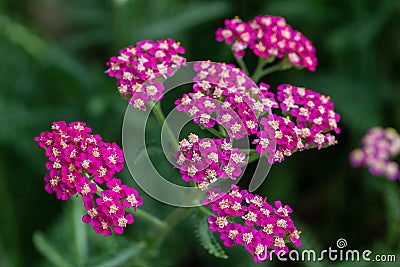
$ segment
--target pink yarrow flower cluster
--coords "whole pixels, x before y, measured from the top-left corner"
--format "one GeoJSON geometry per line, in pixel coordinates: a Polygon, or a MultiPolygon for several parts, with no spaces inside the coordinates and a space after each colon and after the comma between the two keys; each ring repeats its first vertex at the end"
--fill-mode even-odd
{"type": "Polygon", "coordinates": [[[300,235],[301,232],[297,230],[289,215],[293,211],[288,205],[284,205],[279,201],[275,201],[275,207],[269,204],[265,198],[255,194],[251,194],[245,190],[240,190],[238,186],[232,184],[230,193],[220,193],[214,189],[209,192],[209,199],[204,204],[211,205],[212,209],[217,214],[209,216],[208,220],[210,230],[214,232],[218,232],[225,246],[230,247],[237,245],[243,245],[248,252],[254,256],[254,261],[258,262],[268,259],[271,253],[282,255],[289,252],[288,243],[292,243],[297,247],[301,246],[300,235]]]}
{"type": "Polygon", "coordinates": [[[245,136],[258,135],[253,141],[256,146],[257,153],[268,154],[269,163],[282,162],[286,156],[291,156],[294,152],[315,147],[319,149],[336,144],[336,138],[331,132],[340,133],[340,129],[337,125],[341,116],[334,111],[334,105],[329,97],[308,89],[287,84],[279,85],[276,95],[270,91],[269,85],[262,83],[258,87],[241,71],[223,63],[204,62],[198,62],[195,66],[196,75],[194,79],[193,93],[186,94],[175,102],[178,110],[185,112],[194,118],[195,122],[207,127],[213,127],[217,124],[223,125],[230,137],[239,139],[245,136]],[[271,110],[276,112],[280,114],[271,114],[271,110]]]}
{"type": "Polygon", "coordinates": [[[324,147],[333,145],[337,143],[336,138],[330,132],[340,133],[340,129],[337,125],[341,116],[334,111],[334,105],[327,96],[318,93],[308,89],[287,84],[280,85],[278,88],[277,97],[278,101],[275,101],[275,95],[268,91],[269,86],[261,82],[260,88],[267,88],[268,96],[271,103],[279,103],[271,107],[276,110],[279,104],[281,115],[274,114],[266,118],[262,118],[260,122],[261,126],[261,130],[257,134],[258,138],[254,140],[258,153],[263,154],[268,153],[268,158],[270,163],[279,162],[283,161],[285,157],[291,156],[294,152],[316,147],[320,149],[324,147]],[[269,146],[270,139],[276,141],[276,149],[269,146]]]}
{"type": "Polygon", "coordinates": [[[280,101],[280,106],[283,112],[289,112],[292,117],[295,118],[299,127],[304,128],[311,124],[310,130],[312,134],[320,132],[330,131],[331,130],[339,134],[340,130],[337,125],[340,119],[340,115],[334,112],[334,105],[329,96],[326,96],[308,89],[302,87],[298,87],[288,84],[283,84],[278,87],[277,99],[280,101]]]}
{"type": "Polygon", "coordinates": [[[361,142],[361,147],[354,150],[350,153],[350,163],[353,168],[366,166],[371,174],[375,176],[385,176],[391,180],[396,180],[400,179],[400,172],[399,165],[396,161],[392,160],[400,154],[400,135],[395,129],[391,128],[374,127],[370,129],[362,139],[361,142]]]}
{"type": "Polygon", "coordinates": [[[257,116],[268,111],[275,104],[270,102],[267,93],[262,92],[246,74],[241,70],[227,64],[221,63],[215,63],[208,61],[204,61],[195,63],[194,68],[197,74],[194,79],[193,93],[184,94],[182,98],[176,101],[177,109],[187,113],[194,118],[194,122],[202,125],[206,127],[214,127],[215,123],[225,126],[230,137],[239,139],[245,136],[257,133],[258,125],[258,121],[257,116]]]}
{"type": "Polygon", "coordinates": [[[35,140],[40,148],[45,149],[47,158],[46,167],[48,171],[44,179],[46,183],[45,190],[49,193],[55,193],[58,199],[69,200],[72,195],[80,195],[91,219],[85,215],[83,221],[92,225],[97,233],[110,234],[112,225],[115,233],[121,234],[126,226],[134,221],[131,214],[125,216],[124,206],[135,208],[143,203],[136,190],[121,184],[121,180],[113,176],[124,167],[123,153],[117,144],[103,142],[99,135],[91,134],[91,129],[82,122],[73,122],[68,125],[63,121],[53,123],[51,132],[42,132],[35,140]],[[105,184],[108,189],[102,192],[102,202],[96,195],[101,184],[105,184]],[[103,199],[105,195],[109,196],[108,202],[103,199]]]}
{"type": "Polygon", "coordinates": [[[131,208],[135,211],[137,207],[143,204],[142,199],[138,194],[137,190],[122,184],[120,179],[114,178],[107,182],[106,185],[108,189],[101,192],[101,196],[91,200],[84,200],[84,206],[87,212],[82,219],[83,222],[91,224],[97,234],[102,234],[107,236],[112,234],[112,228],[116,234],[122,234],[126,226],[134,222],[134,218],[132,214],[127,214],[125,210],[131,208]]]}
{"type": "Polygon", "coordinates": [[[166,78],[172,75],[174,71],[186,62],[186,59],[180,55],[186,52],[179,42],[170,39],[155,41],[145,40],[137,43],[135,47],[131,46],[124,48],[120,51],[118,56],[114,56],[105,64],[109,67],[106,71],[110,77],[118,78],[117,84],[119,92],[122,96],[128,98],[133,107],[140,110],[146,110],[145,104],[152,100],[160,100],[163,96],[164,87],[159,78],[166,78]]]}
{"type": "Polygon", "coordinates": [[[251,49],[256,56],[264,58],[272,58],[276,57],[280,58],[287,57],[287,61],[297,67],[304,67],[311,71],[315,71],[317,63],[317,59],[315,55],[315,48],[310,40],[307,39],[304,35],[287,24],[284,18],[274,16],[267,15],[263,16],[258,16],[246,23],[237,17],[225,20],[225,28],[219,28],[216,32],[216,39],[221,42],[223,41],[231,45],[231,49],[234,51],[236,57],[240,58],[244,56],[247,48],[251,49]]]}
{"type": "Polygon", "coordinates": [[[206,138],[200,138],[194,134],[190,134],[188,138],[185,138],[180,141],[180,150],[174,155],[177,161],[175,167],[180,169],[180,173],[182,174],[182,179],[187,182],[194,181],[201,190],[206,190],[210,184],[214,183],[219,179],[228,178],[234,180],[242,174],[241,166],[247,164],[244,160],[246,155],[237,148],[233,148],[229,138],[212,139],[206,138]]]}

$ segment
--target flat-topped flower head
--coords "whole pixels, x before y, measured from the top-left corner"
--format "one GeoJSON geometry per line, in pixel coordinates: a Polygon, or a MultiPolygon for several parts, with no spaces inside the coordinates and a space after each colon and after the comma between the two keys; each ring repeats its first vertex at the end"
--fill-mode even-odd
{"type": "Polygon", "coordinates": [[[253,29],[249,25],[249,24],[243,21],[240,18],[236,17],[233,19],[229,19],[225,20],[225,28],[221,28],[217,29],[216,34],[216,39],[220,42],[224,41],[227,43],[232,45],[232,49],[235,53],[235,57],[243,57],[245,53],[244,49],[245,50],[249,45],[254,37],[252,36],[254,33],[253,29]]]}
{"type": "Polygon", "coordinates": [[[270,164],[283,161],[285,157],[291,156],[295,152],[313,148],[322,148],[334,145],[337,143],[335,136],[330,132],[340,133],[340,129],[338,123],[340,119],[340,115],[334,111],[334,105],[329,96],[323,95],[308,89],[287,84],[283,84],[278,87],[276,101],[275,94],[269,90],[269,86],[261,83],[260,87],[273,113],[277,113],[261,119],[259,129],[257,133],[258,138],[253,141],[259,154],[266,154],[270,164]]]}
{"type": "Polygon", "coordinates": [[[317,133],[329,131],[333,131],[340,134],[340,130],[337,124],[338,124],[341,116],[334,111],[334,105],[329,96],[326,96],[308,89],[287,84],[283,84],[278,87],[277,99],[280,101],[280,108],[285,112],[289,112],[298,122],[297,124],[299,128],[304,128],[311,124],[310,131],[313,133],[317,133]]]}
{"type": "Polygon", "coordinates": [[[131,207],[135,210],[142,205],[142,200],[135,189],[122,184],[121,180],[113,176],[124,167],[123,152],[117,144],[104,142],[100,136],[91,133],[91,129],[83,122],[73,122],[68,124],[62,121],[53,123],[51,132],[42,132],[35,140],[40,148],[44,148],[47,158],[46,167],[48,171],[44,178],[46,183],[45,190],[49,193],[55,193],[57,198],[63,200],[68,200],[74,195],[80,195],[87,211],[82,220],[86,223],[90,223],[96,232],[106,235],[110,235],[113,229],[115,233],[122,233],[127,224],[131,224],[133,220],[132,215],[125,215],[124,207],[131,207]],[[107,189],[103,190],[100,185],[105,184],[107,189]],[[96,195],[101,191],[101,198],[96,195]]]}
{"type": "Polygon", "coordinates": [[[121,50],[118,56],[114,56],[105,64],[109,67],[105,72],[111,77],[115,77],[117,81],[118,90],[121,95],[128,99],[131,105],[135,108],[141,110],[146,110],[145,104],[152,100],[160,100],[163,96],[162,92],[164,88],[161,82],[162,78],[166,78],[174,73],[174,70],[185,64],[186,59],[180,55],[186,52],[179,42],[169,39],[156,41],[146,40],[137,43],[136,46],[129,46],[121,50]]]}
{"type": "Polygon", "coordinates": [[[253,255],[255,261],[260,261],[268,259],[271,253],[280,254],[280,255],[288,253],[289,249],[286,244],[292,243],[297,247],[301,246],[300,234],[290,217],[292,210],[288,205],[282,205],[281,201],[276,201],[274,206],[268,203],[267,199],[255,194],[251,194],[246,190],[242,190],[236,185],[232,185],[230,193],[222,193],[215,190],[208,192],[212,194],[212,198],[205,202],[205,205],[210,205],[215,214],[208,217],[210,231],[218,232],[225,246],[231,247],[237,245],[243,245],[248,252],[253,255]]]}
{"type": "Polygon", "coordinates": [[[194,181],[201,190],[206,190],[210,184],[214,183],[219,179],[223,179],[227,178],[235,180],[242,174],[242,168],[240,168],[246,164],[245,158],[245,154],[241,152],[238,148],[233,148],[231,142],[228,138],[213,139],[205,138],[198,138],[198,136],[191,134],[187,139],[185,138],[180,141],[180,151],[176,152],[174,155],[177,161],[174,167],[179,169],[183,180],[187,182],[194,181]]]}
{"type": "Polygon", "coordinates": [[[62,121],[53,123],[52,132],[42,132],[35,140],[38,144],[38,146],[45,149],[48,159],[46,166],[49,172],[50,182],[45,187],[49,189],[48,191],[54,192],[58,195],[59,190],[65,186],[69,188],[74,188],[86,177],[92,177],[99,185],[112,179],[113,175],[124,167],[124,159],[122,149],[116,144],[103,142],[99,135],[91,134],[91,129],[82,122],[75,122],[68,124],[62,121]]]}
{"type": "Polygon", "coordinates": [[[400,179],[400,170],[398,162],[394,161],[394,158],[400,154],[400,135],[394,128],[388,128],[374,127],[367,131],[367,132],[361,141],[361,147],[353,150],[350,154],[350,163],[352,167],[361,167],[366,166],[370,173],[376,176],[385,176],[391,180],[395,180],[400,179]]]}
{"type": "Polygon", "coordinates": [[[120,180],[116,178],[106,184],[108,189],[101,192],[101,196],[93,200],[83,202],[87,213],[83,216],[82,221],[88,224],[91,224],[97,234],[102,234],[106,236],[112,234],[112,230],[118,234],[122,234],[126,226],[134,222],[134,218],[132,214],[126,214],[125,208],[133,207],[135,212],[137,207],[142,205],[142,199],[138,194],[136,189],[121,184],[120,180]]]}
{"type": "Polygon", "coordinates": [[[310,40],[305,37],[302,33],[294,29],[288,24],[284,18],[275,16],[266,15],[264,16],[257,16],[251,21],[245,22],[238,18],[230,19],[225,20],[225,27],[217,29],[216,34],[216,40],[220,42],[225,42],[230,45],[236,57],[240,58],[244,56],[246,49],[250,49],[255,55],[264,58],[286,58],[287,62],[297,67],[303,67],[314,72],[317,64],[317,59],[315,55],[315,48],[310,40]]]}
{"type": "Polygon", "coordinates": [[[258,117],[265,113],[269,113],[272,106],[275,106],[274,102],[270,99],[270,95],[263,93],[264,88],[259,88],[243,71],[225,63],[215,63],[208,61],[203,61],[195,63],[194,68],[196,72],[194,79],[193,92],[185,95],[180,99],[175,102],[178,110],[188,113],[193,118],[195,123],[201,124],[206,127],[213,127],[217,123],[224,126],[230,137],[239,139],[247,135],[257,134],[258,125],[258,117]]]}

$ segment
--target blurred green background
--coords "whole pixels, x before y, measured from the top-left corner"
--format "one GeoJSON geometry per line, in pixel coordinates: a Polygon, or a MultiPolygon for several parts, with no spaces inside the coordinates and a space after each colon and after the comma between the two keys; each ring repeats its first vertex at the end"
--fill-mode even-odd
{"type": "MultiPolygon", "coordinates": [[[[359,140],[368,128],[375,126],[389,126],[400,129],[400,1],[396,0],[267,0],[261,1],[217,0],[161,0],[1,0],[0,5],[0,258],[0,266],[53,266],[55,262],[69,261],[71,265],[94,266],[126,266],[146,264],[134,256],[135,244],[153,229],[139,220],[121,237],[104,238],[95,236],[91,227],[80,222],[82,211],[79,203],[57,201],[54,195],[49,195],[44,191],[45,153],[37,148],[32,139],[42,131],[49,130],[53,120],[86,121],[95,133],[102,134],[104,141],[121,143],[121,127],[126,103],[117,93],[114,80],[104,74],[105,62],[121,48],[145,39],[173,38],[180,41],[187,51],[185,55],[189,61],[206,59],[234,63],[233,57],[225,45],[215,41],[214,31],[223,25],[224,19],[237,15],[247,21],[258,15],[271,14],[285,17],[288,23],[305,34],[317,48],[318,65],[316,73],[292,70],[270,75],[264,81],[275,86],[285,82],[300,85],[330,95],[342,118],[340,125],[342,132],[337,146],[321,151],[309,151],[297,154],[273,167],[267,179],[257,193],[268,197],[271,201],[279,199],[294,209],[294,220],[303,233],[304,248],[320,248],[335,247],[337,238],[346,238],[349,248],[368,249],[376,252],[397,254],[399,263],[400,206],[398,185],[370,175],[364,170],[349,168],[348,153],[358,145],[359,140]],[[50,262],[42,255],[54,255],[50,262]],[[106,259],[117,259],[114,265],[106,259]],[[40,252],[34,247],[33,238],[40,252]]],[[[284,266],[279,261],[256,265],[243,248],[227,249],[228,260],[217,259],[207,254],[195,238],[195,217],[189,217],[168,237],[158,256],[146,266],[284,266]]],[[[174,209],[146,197],[143,209],[163,217],[174,209]]],[[[298,266],[385,266],[371,263],[302,263],[298,266]]],[[[120,176],[130,185],[134,185],[126,169],[120,176]]],[[[254,63],[254,58],[249,57],[247,62],[254,63]]]]}

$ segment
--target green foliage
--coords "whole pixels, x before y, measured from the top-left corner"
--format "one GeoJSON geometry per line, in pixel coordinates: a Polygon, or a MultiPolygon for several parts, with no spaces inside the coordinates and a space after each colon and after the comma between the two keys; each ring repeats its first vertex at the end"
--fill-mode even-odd
{"type": "Polygon", "coordinates": [[[103,256],[97,257],[95,256],[94,258],[87,261],[84,265],[85,266],[111,267],[119,266],[123,266],[126,262],[130,260],[136,256],[141,252],[141,247],[138,245],[128,245],[116,253],[112,253],[101,255],[103,256]]]}
{"type": "MultiPolygon", "coordinates": [[[[316,45],[319,64],[315,73],[292,70],[271,75],[263,80],[273,86],[283,83],[291,83],[319,91],[330,96],[342,118],[340,125],[342,132],[337,146],[326,150],[300,153],[272,168],[269,176],[257,193],[273,200],[280,199],[294,208],[295,222],[302,221],[303,248],[327,247],[340,236],[347,236],[353,247],[382,251],[393,251],[399,256],[400,214],[399,193],[395,185],[372,181],[377,179],[360,170],[353,170],[349,167],[347,155],[358,143],[365,130],[374,126],[391,126],[400,130],[400,78],[398,74],[400,67],[400,34],[399,1],[348,0],[280,0],[262,1],[216,0],[148,0],[112,0],[108,1],[88,0],[3,0],[0,4],[0,150],[0,266],[47,266],[69,264],[75,266],[112,265],[135,265],[136,256],[142,245],[140,241],[153,229],[138,218],[125,237],[105,238],[94,233],[90,226],[81,223],[82,209],[81,204],[74,206],[57,200],[44,191],[45,156],[33,143],[33,137],[50,127],[52,121],[64,120],[69,121],[83,120],[107,141],[121,143],[121,129],[126,102],[116,93],[114,81],[104,75],[106,60],[121,48],[142,39],[175,38],[186,48],[189,61],[207,59],[232,63],[234,59],[226,46],[215,41],[214,29],[223,25],[224,19],[237,15],[246,20],[260,14],[283,15],[291,25],[305,34],[316,45]]],[[[212,257],[205,258],[194,238],[194,229],[208,233],[199,237],[208,250],[224,255],[217,239],[210,234],[203,219],[203,226],[197,227],[188,223],[169,235],[168,245],[162,246],[162,263],[146,262],[147,266],[242,266],[257,266],[248,255],[235,248],[226,252],[231,256],[228,261],[212,257]]],[[[144,207],[163,218],[173,209],[146,197],[144,207]]],[[[170,167],[154,145],[149,152],[154,162],[159,163],[160,172],[168,172],[170,167]]],[[[151,144],[158,144],[159,136],[151,127],[147,133],[151,144]]],[[[338,266],[373,266],[366,263],[348,262],[338,266]]],[[[129,173],[125,171],[120,174],[126,183],[133,183],[129,173]]],[[[245,59],[251,67],[255,59],[250,57],[245,59]]],[[[268,266],[282,266],[281,262],[270,262],[268,266]]],[[[172,100],[165,107],[173,107],[172,100]]]]}
{"type": "Polygon", "coordinates": [[[167,18],[155,21],[150,23],[146,22],[143,26],[138,29],[135,34],[135,38],[145,38],[150,31],[153,34],[155,38],[163,38],[166,36],[173,36],[192,27],[196,26],[227,14],[231,8],[229,2],[220,2],[202,3],[192,3],[177,10],[167,18]]]}
{"type": "MultiPolygon", "coordinates": [[[[301,229],[302,232],[301,237],[302,245],[298,250],[300,255],[305,250],[314,250],[316,253],[318,259],[319,256],[319,252],[323,249],[316,236],[314,236],[312,231],[304,226],[302,226],[301,229]]],[[[303,262],[304,266],[309,267],[325,267],[327,266],[326,262],[327,260],[325,258],[325,262],[319,261],[307,261],[307,260],[303,262]]]]}
{"type": "Polygon", "coordinates": [[[387,244],[389,247],[392,246],[398,248],[399,246],[398,241],[400,237],[400,229],[398,225],[400,221],[400,200],[399,189],[391,183],[387,182],[383,187],[383,193],[385,202],[387,219],[386,217],[388,227],[387,232],[387,244]]]}
{"type": "Polygon", "coordinates": [[[213,233],[209,230],[208,225],[206,218],[202,217],[204,218],[199,218],[196,230],[196,235],[202,247],[207,250],[209,254],[214,256],[218,258],[227,259],[228,257],[225,252],[224,250],[217,240],[213,233]]]}
{"type": "Polygon", "coordinates": [[[36,247],[42,254],[44,256],[55,266],[60,267],[69,267],[74,265],[70,263],[61,255],[61,253],[60,252],[56,250],[52,244],[50,243],[42,232],[35,232],[33,236],[33,241],[36,247]]]}
{"type": "Polygon", "coordinates": [[[140,242],[133,242],[121,236],[111,237],[107,237],[96,235],[90,225],[82,223],[81,218],[84,213],[81,201],[78,199],[71,199],[65,208],[65,217],[59,219],[48,232],[36,231],[33,236],[33,242],[37,250],[50,262],[55,266],[63,267],[70,266],[105,266],[109,267],[116,266],[125,266],[142,251],[144,245],[140,242]]]}

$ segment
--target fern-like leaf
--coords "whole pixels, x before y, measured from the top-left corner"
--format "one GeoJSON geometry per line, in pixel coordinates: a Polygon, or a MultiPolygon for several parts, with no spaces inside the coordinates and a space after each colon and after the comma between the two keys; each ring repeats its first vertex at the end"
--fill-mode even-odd
{"type": "Polygon", "coordinates": [[[213,234],[208,228],[208,224],[206,220],[203,218],[199,220],[196,231],[196,235],[199,240],[200,244],[207,250],[209,254],[214,256],[218,258],[227,259],[228,257],[227,255],[213,234]]]}

